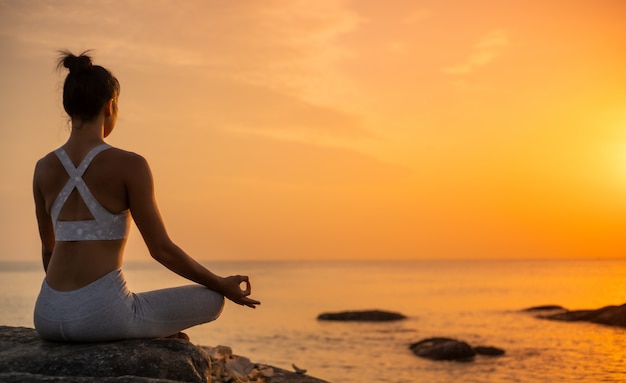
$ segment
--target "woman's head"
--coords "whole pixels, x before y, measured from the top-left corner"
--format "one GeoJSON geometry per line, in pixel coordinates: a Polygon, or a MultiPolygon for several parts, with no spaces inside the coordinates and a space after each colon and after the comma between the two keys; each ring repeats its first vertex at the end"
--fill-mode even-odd
{"type": "Polygon", "coordinates": [[[63,105],[65,110],[72,119],[77,119],[83,122],[93,120],[100,112],[107,102],[114,100],[116,103],[120,90],[120,86],[118,80],[114,77],[110,71],[100,66],[92,64],[91,57],[86,54],[89,52],[84,52],[77,56],[68,51],[60,51],[61,55],[58,62],[58,69],[66,68],[70,71],[65,80],[63,90],[63,105]]]}

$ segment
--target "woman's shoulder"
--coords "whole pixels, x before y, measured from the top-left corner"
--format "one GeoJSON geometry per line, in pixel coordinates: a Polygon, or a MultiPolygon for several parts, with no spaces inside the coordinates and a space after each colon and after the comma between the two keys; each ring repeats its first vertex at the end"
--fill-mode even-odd
{"type": "Polygon", "coordinates": [[[121,160],[130,161],[145,161],[145,158],[141,155],[135,152],[130,151],[126,150],[116,147],[112,147],[108,150],[104,152],[107,152],[116,158],[121,160]]]}
{"type": "Polygon", "coordinates": [[[106,161],[117,167],[120,170],[135,171],[139,171],[144,170],[149,168],[148,163],[145,157],[135,152],[122,149],[115,147],[111,147],[110,149],[105,151],[106,155],[106,161]]]}
{"type": "Polygon", "coordinates": [[[60,166],[60,164],[56,158],[55,152],[50,152],[37,160],[35,167],[35,173],[47,173],[51,170],[60,166]]]}

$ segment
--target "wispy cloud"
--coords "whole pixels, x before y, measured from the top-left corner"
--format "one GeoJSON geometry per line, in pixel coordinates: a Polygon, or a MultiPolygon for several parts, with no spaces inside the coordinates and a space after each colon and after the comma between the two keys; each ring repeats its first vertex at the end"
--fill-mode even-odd
{"type": "Polygon", "coordinates": [[[464,60],[459,63],[443,67],[442,72],[453,75],[464,75],[469,74],[480,68],[489,64],[502,54],[505,49],[511,45],[508,34],[505,30],[497,29],[489,32],[474,45],[473,50],[464,60]]]}
{"type": "Polygon", "coordinates": [[[361,19],[341,1],[323,0],[311,2],[277,0],[260,2],[229,2],[195,1],[154,3],[150,1],[139,1],[119,3],[108,1],[84,3],[62,0],[51,2],[4,2],[0,1],[0,34],[19,41],[21,49],[41,52],[65,48],[77,50],[93,48],[110,60],[158,65],[202,67],[208,72],[254,84],[293,92],[310,93],[326,81],[338,81],[332,75],[336,63],[348,55],[334,40],[357,27],[361,19]]]}
{"type": "MultiPolygon", "coordinates": [[[[188,88],[180,91],[181,98],[192,94],[211,94],[211,105],[225,105],[214,112],[242,129],[256,132],[305,131],[312,136],[368,136],[355,119],[332,104],[335,98],[351,92],[352,86],[336,68],[349,54],[336,40],[358,26],[360,19],[343,1],[323,0],[312,2],[281,0],[258,2],[225,2],[203,1],[167,2],[137,1],[120,3],[109,1],[81,3],[65,0],[51,2],[4,2],[0,0],[0,37],[12,42],[23,54],[48,59],[52,68],[56,49],[70,49],[76,53],[92,48],[95,60],[130,81],[149,76],[164,89],[181,89],[183,82],[188,88]],[[230,112],[234,104],[238,106],[237,112],[230,112]],[[214,95],[219,89],[220,97],[214,95]]],[[[208,109],[205,103],[199,111],[208,109]]]]}

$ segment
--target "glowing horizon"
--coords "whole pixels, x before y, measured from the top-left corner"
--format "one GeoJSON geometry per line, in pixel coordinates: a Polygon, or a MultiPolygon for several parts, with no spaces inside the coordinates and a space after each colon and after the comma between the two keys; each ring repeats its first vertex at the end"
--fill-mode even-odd
{"type": "MultiPolygon", "coordinates": [[[[76,5],[68,0],[47,4],[0,1],[0,38],[2,49],[0,78],[5,86],[0,105],[0,134],[1,156],[0,207],[5,214],[0,230],[4,239],[0,260],[39,258],[39,247],[30,188],[34,162],[66,140],[67,128],[59,98],[63,75],[54,72],[57,49],[93,50],[94,62],[110,69],[121,81],[120,116],[109,143],[146,156],[154,173],[159,205],[174,241],[198,259],[615,258],[625,257],[626,199],[626,45],[625,3],[613,0],[510,4],[489,0],[465,2],[441,1],[379,3],[374,1],[248,2],[225,4],[208,1],[76,5]]],[[[137,230],[133,230],[126,259],[143,259],[147,254],[137,230]]]]}

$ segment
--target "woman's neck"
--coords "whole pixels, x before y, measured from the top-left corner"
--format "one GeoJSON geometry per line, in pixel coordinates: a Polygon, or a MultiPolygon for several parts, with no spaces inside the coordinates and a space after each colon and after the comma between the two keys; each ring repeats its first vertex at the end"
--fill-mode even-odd
{"type": "Polygon", "coordinates": [[[83,121],[76,119],[72,119],[72,127],[70,136],[67,142],[67,145],[72,146],[79,146],[83,147],[88,146],[93,146],[104,142],[103,122],[102,118],[96,117],[95,119],[88,121],[83,121]]]}

